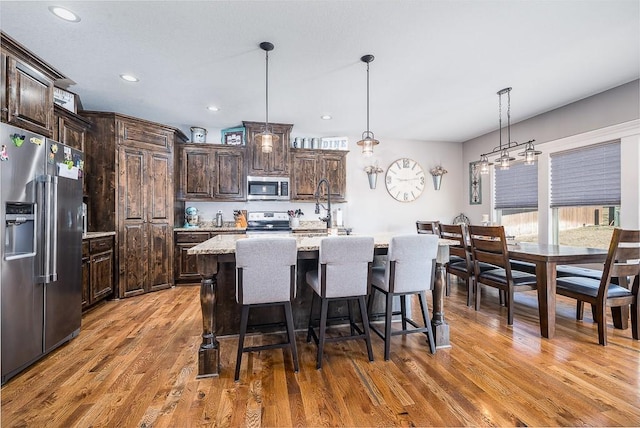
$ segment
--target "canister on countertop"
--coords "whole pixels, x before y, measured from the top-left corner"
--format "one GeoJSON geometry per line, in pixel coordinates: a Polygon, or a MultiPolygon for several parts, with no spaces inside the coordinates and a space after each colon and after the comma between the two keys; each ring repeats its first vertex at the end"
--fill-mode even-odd
{"type": "Polygon", "coordinates": [[[216,227],[222,227],[223,225],[223,215],[221,210],[218,210],[217,215],[216,213],[215,223],[216,227]]]}

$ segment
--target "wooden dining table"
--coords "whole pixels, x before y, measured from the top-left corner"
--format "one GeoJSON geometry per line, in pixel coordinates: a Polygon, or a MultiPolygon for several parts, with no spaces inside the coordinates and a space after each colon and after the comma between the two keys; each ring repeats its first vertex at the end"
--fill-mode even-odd
{"type": "Polygon", "coordinates": [[[550,245],[522,242],[508,245],[509,258],[513,260],[534,263],[537,282],[538,304],[539,308],[540,328],[541,335],[546,338],[553,338],[555,334],[556,302],[556,265],[563,264],[601,263],[606,260],[607,250],[603,249],[557,245],[550,245]]]}

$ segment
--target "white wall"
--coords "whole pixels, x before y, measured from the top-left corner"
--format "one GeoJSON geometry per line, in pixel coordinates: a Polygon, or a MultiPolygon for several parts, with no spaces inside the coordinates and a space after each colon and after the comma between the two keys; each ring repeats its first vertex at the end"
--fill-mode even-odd
{"type": "MultiPolygon", "coordinates": [[[[459,190],[463,185],[466,175],[460,162],[462,155],[462,145],[458,143],[447,143],[412,141],[392,141],[381,139],[381,144],[375,147],[373,158],[364,158],[355,143],[359,138],[355,136],[349,136],[350,151],[347,157],[347,203],[332,204],[332,208],[342,208],[345,226],[353,228],[354,233],[373,233],[377,232],[414,233],[416,220],[438,220],[449,223],[461,210],[459,190]],[[376,161],[385,171],[390,163],[402,157],[408,157],[418,162],[425,171],[427,178],[426,189],[416,201],[409,203],[402,203],[393,199],[386,190],[384,183],[384,173],[379,174],[376,189],[370,190],[364,167],[376,161]],[[449,172],[444,175],[440,191],[434,190],[429,170],[440,163],[449,172]]],[[[300,208],[305,214],[300,220],[317,220],[319,216],[314,214],[315,203],[285,202],[250,202],[187,202],[187,206],[194,206],[199,209],[201,220],[211,221],[218,210],[222,210],[225,221],[232,221],[234,209],[245,209],[249,211],[266,210],[284,211],[300,208]]]]}
{"type": "MultiPolygon", "coordinates": [[[[539,191],[539,242],[550,242],[549,179],[549,153],[621,138],[621,170],[622,176],[621,227],[640,229],[640,176],[638,171],[640,163],[640,81],[636,80],[557,109],[511,125],[512,140],[522,142],[535,139],[537,149],[543,151],[538,163],[539,191]]],[[[481,153],[491,151],[498,143],[498,133],[495,131],[463,143],[463,164],[468,166],[469,162],[477,161],[481,153]]],[[[482,205],[469,205],[467,199],[460,200],[464,210],[473,222],[479,222],[483,213],[493,213],[491,186],[492,176],[483,176],[482,187],[482,205]]]]}

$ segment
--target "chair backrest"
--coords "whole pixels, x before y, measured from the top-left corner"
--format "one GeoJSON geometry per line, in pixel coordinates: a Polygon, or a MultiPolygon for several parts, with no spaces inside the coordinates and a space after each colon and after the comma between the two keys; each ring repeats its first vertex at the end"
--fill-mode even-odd
{"type": "Polygon", "coordinates": [[[608,286],[611,282],[611,278],[618,278],[618,283],[625,288],[631,289],[631,285],[640,282],[640,230],[626,230],[615,227],[609,248],[607,259],[605,263],[599,291],[599,297],[604,298],[606,295],[608,286]]]}
{"type": "Polygon", "coordinates": [[[253,304],[279,302],[291,300],[295,297],[295,269],[297,258],[296,238],[272,237],[252,238],[241,239],[236,242],[236,266],[237,270],[236,285],[236,300],[241,304],[253,304]]]}
{"type": "Polygon", "coordinates": [[[458,241],[458,244],[448,246],[450,254],[460,257],[467,260],[467,266],[470,266],[470,255],[468,246],[469,242],[468,233],[465,224],[459,224],[451,225],[445,224],[440,224],[439,226],[441,238],[458,241]]]}
{"type": "Polygon", "coordinates": [[[397,293],[427,290],[432,289],[435,270],[435,262],[437,257],[439,236],[432,234],[420,234],[418,235],[399,235],[391,238],[388,251],[388,260],[385,275],[385,280],[389,285],[389,291],[397,293]]]}
{"type": "Polygon", "coordinates": [[[416,221],[416,228],[418,234],[434,234],[439,235],[439,227],[440,221],[416,221]]]}
{"type": "Polygon", "coordinates": [[[503,226],[486,226],[468,225],[471,244],[471,254],[474,264],[475,274],[479,276],[480,272],[478,263],[483,262],[505,269],[509,280],[512,276],[508,255],[507,243],[503,226]]]}
{"type": "Polygon", "coordinates": [[[323,297],[342,297],[366,295],[368,290],[370,270],[374,254],[374,238],[363,236],[333,236],[321,239],[319,250],[319,280],[321,287],[321,293],[323,297]]]}

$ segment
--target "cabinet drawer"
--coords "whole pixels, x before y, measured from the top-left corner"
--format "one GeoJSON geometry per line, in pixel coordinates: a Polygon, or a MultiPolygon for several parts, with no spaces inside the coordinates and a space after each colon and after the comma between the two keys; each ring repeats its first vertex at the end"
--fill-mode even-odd
{"type": "Polygon", "coordinates": [[[95,253],[109,250],[113,248],[112,238],[108,237],[109,238],[99,238],[90,240],[90,252],[95,253]]]}
{"type": "Polygon", "coordinates": [[[181,243],[198,243],[206,241],[210,238],[210,232],[176,232],[176,242],[181,243]]]}

